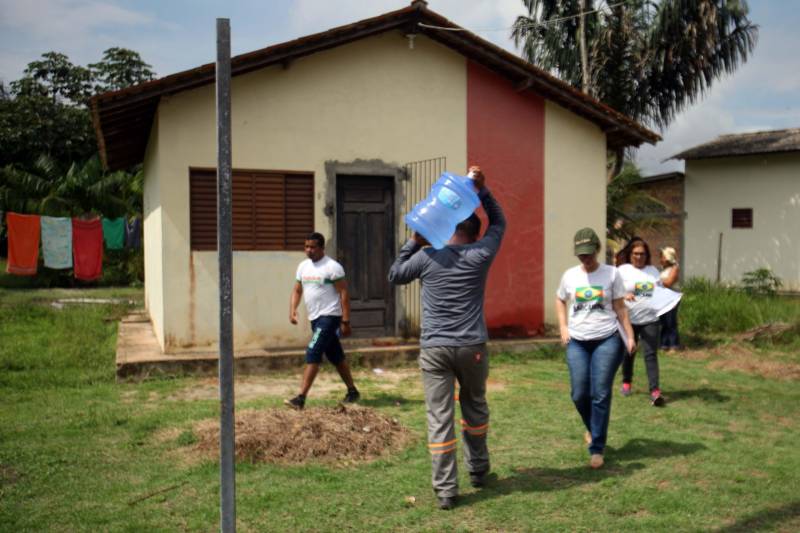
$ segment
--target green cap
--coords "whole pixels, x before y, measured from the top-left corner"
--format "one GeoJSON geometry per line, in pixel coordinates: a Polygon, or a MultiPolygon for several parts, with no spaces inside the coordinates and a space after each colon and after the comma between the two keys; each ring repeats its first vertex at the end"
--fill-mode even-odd
{"type": "Polygon", "coordinates": [[[575,256],[593,254],[600,250],[600,241],[596,233],[590,228],[586,227],[577,231],[574,238],[574,252],[575,256]]]}

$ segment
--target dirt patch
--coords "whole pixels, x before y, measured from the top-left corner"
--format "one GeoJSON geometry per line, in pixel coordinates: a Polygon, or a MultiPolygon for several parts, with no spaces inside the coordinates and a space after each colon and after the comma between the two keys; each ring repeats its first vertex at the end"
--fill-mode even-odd
{"type": "Polygon", "coordinates": [[[708,350],[704,350],[684,349],[684,350],[668,352],[670,357],[678,357],[689,360],[707,360],[712,356],[708,350]]]}
{"type": "MultiPolygon", "coordinates": [[[[340,406],[333,408],[310,408],[299,412],[287,409],[247,410],[237,413],[235,427],[235,447],[237,460],[286,464],[304,464],[310,462],[328,463],[343,466],[373,460],[405,447],[413,436],[395,419],[389,418],[372,409],[358,406],[348,407],[340,406]]],[[[204,420],[195,425],[194,432],[198,440],[192,449],[209,458],[218,458],[219,422],[215,420],[204,420]]]]}
{"type": "Polygon", "coordinates": [[[767,413],[765,413],[760,416],[761,421],[768,423],[768,424],[780,426],[786,428],[791,428],[795,426],[795,420],[787,417],[783,417],[774,415],[767,413]]]}
{"type": "MultiPolygon", "coordinates": [[[[244,401],[273,396],[289,396],[299,385],[299,378],[270,378],[245,377],[235,379],[235,397],[237,401],[244,401]]],[[[188,386],[173,393],[166,397],[167,400],[176,401],[219,400],[219,387],[217,378],[202,378],[188,386]]],[[[322,377],[314,384],[314,392],[324,394],[333,389],[333,382],[322,377]]],[[[344,385],[338,386],[344,390],[344,385]]]]}
{"type": "MultiPolygon", "coordinates": [[[[296,394],[300,383],[300,372],[295,375],[265,376],[245,376],[237,377],[235,383],[235,397],[237,402],[254,400],[267,397],[285,398],[296,394]]],[[[369,389],[380,392],[402,390],[404,395],[421,394],[422,387],[419,369],[414,367],[403,368],[359,370],[353,373],[356,384],[369,380],[369,389]]],[[[124,391],[121,396],[123,402],[142,404],[157,402],[163,399],[174,401],[219,400],[218,378],[213,377],[195,379],[187,386],[165,396],[152,391],[145,399],[140,398],[138,390],[124,391]]],[[[347,390],[336,372],[327,369],[318,375],[311,390],[310,397],[319,399],[332,396],[341,398],[347,390]]],[[[504,391],[508,383],[490,377],[487,383],[488,391],[504,391]]],[[[369,393],[362,390],[362,397],[369,398],[369,393]]]]}
{"type": "Polygon", "coordinates": [[[800,380],[800,364],[785,360],[785,355],[778,352],[774,353],[757,351],[747,344],[743,343],[731,343],[704,350],[685,350],[678,352],[674,352],[670,355],[692,360],[710,360],[708,368],[718,370],[734,370],[762,376],[762,377],[781,380],[800,380]]]}
{"type": "Polygon", "coordinates": [[[10,466],[4,464],[0,464],[0,486],[9,485],[16,483],[20,476],[20,475],[15,469],[10,466]]]}
{"type": "Polygon", "coordinates": [[[182,433],[182,430],[175,428],[167,428],[156,431],[153,435],[153,442],[158,444],[162,444],[175,441],[179,438],[182,433]]]}
{"type": "MultiPolygon", "coordinates": [[[[237,402],[267,397],[286,397],[295,395],[300,382],[300,372],[295,376],[245,376],[235,379],[235,394],[237,402]]],[[[363,380],[367,379],[380,390],[393,390],[404,381],[419,374],[419,370],[413,369],[400,369],[354,372],[354,379],[357,385],[363,380]]],[[[201,378],[190,385],[169,395],[167,399],[175,401],[214,400],[219,399],[218,378],[201,378]]],[[[333,371],[319,373],[311,390],[311,397],[322,398],[331,395],[344,395],[346,389],[337,373],[333,371]]],[[[421,382],[411,387],[421,389],[421,382]]]]}
{"type": "Polygon", "coordinates": [[[502,391],[506,389],[506,383],[492,378],[487,378],[487,390],[494,391],[502,391]]]}
{"type": "Polygon", "coordinates": [[[775,360],[759,359],[757,354],[751,354],[746,357],[734,356],[724,359],[711,362],[708,366],[713,369],[726,370],[734,370],[759,375],[766,378],[781,380],[800,380],[800,364],[779,361],[775,360]]]}

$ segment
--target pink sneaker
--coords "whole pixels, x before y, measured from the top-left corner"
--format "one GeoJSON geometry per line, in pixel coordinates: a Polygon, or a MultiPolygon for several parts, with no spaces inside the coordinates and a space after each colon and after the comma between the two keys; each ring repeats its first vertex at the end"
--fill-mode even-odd
{"type": "Polygon", "coordinates": [[[652,390],[650,394],[651,404],[657,407],[663,406],[665,402],[660,390],[657,388],[652,390]]]}
{"type": "Polygon", "coordinates": [[[631,395],[632,391],[632,387],[631,383],[623,383],[621,389],[621,394],[626,397],[631,395]]]}

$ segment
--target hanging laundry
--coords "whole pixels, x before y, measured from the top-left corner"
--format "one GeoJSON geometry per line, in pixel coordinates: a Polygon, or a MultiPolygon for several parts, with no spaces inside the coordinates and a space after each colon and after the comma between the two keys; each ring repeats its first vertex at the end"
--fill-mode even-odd
{"type": "Polygon", "coordinates": [[[116,218],[114,219],[102,218],[102,228],[104,241],[107,248],[111,250],[115,250],[122,249],[124,245],[125,233],[125,218],[116,218]]]}
{"type": "Polygon", "coordinates": [[[126,222],[125,233],[126,243],[126,247],[137,249],[141,247],[142,223],[140,217],[136,217],[126,222]]]}
{"type": "Polygon", "coordinates": [[[75,278],[88,281],[98,279],[102,274],[103,242],[103,232],[101,219],[83,220],[72,218],[72,233],[74,268],[74,274],[75,278]]]}
{"type": "Polygon", "coordinates": [[[72,222],[70,218],[62,217],[55,217],[41,216],[41,237],[44,266],[53,269],[67,269],[72,267],[72,222]]]}
{"type": "Polygon", "coordinates": [[[8,212],[6,218],[8,237],[8,259],[6,270],[10,274],[31,276],[36,274],[38,260],[40,236],[40,217],[36,215],[27,215],[8,212]]]}

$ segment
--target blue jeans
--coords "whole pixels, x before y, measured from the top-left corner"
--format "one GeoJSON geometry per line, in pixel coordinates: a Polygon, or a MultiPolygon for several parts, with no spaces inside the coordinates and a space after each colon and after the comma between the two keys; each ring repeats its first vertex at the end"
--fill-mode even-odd
{"type": "Polygon", "coordinates": [[[621,363],[624,350],[620,335],[616,333],[604,339],[582,341],[571,339],[567,346],[567,362],[569,367],[571,384],[571,396],[576,408],[592,438],[589,448],[590,454],[602,454],[605,446],[610,415],[613,384],[615,374],[621,363]]]}

